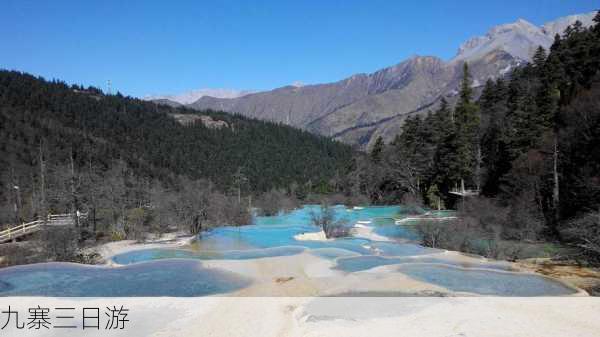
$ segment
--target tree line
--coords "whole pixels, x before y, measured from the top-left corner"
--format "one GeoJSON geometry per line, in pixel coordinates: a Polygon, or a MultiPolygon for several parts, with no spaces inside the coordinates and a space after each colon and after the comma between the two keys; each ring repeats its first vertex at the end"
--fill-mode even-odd
{"type": "MultiPolygon", "coordinates": [[[[344,172],[353,152],[350,146],[283,125],[215,111],[198,111],[161,105],[117,94],[109,95],[96,88],[71,85],[55,80],[50,81],[17,71],[0,71],[0,224],[5,226],[34,220],[49,213],[88,213],[77,234],[79,240],[96,239],[142,238],[149,232],[158,233],[175,229],[198,233],[211,226],[247,224],[251,222],[250,209],[258,205],[271,212],[289,197],[288,208],[299,203],[295,197],[304,198],[312,193],[325,193],[331,191],[330,180],[344,172]],[[212,120],[225,122],[226,127],[214,128],[198,119],[191,123],[179,123],[172,116],[183,114],[193,116],[210,116],[212,120]]],[[[55,256],[69,255],[63,252],[55,256]]]]}
{"type": "Polygon", "coordinates": [[[390,200],[410,200],[435,208],[461,208],[461,198],[449,192],[464,187],[479,192],[487,205],[493,204],[504,217],[494,234],[503,239],[534,240],[559,240],[574,243],[590,254],[600,257],[600,175],[600,50],[600,13],[594,19],[595,25],[587,29],[577,22],[558,35],[549,50],[539,47],[530,63],[515,69],[506,77],[488,80],[483,88],[473,88],[468,64],[464,64],[462,82],[455,106],[451,107],[446,98],[442,98],[438,108],[424,116],[409,116],[395,139],[387,146],[380,138],[376,141],[368,157],[357,160],[352,174],[357,185],[375,202],[386,203],[390,200]]]}

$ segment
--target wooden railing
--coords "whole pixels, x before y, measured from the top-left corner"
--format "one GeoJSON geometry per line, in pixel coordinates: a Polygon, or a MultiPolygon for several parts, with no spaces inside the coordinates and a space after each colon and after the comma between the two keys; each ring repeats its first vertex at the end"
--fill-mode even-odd
{"type": "MultiPolygon", "coordinates": [[[[42,219],[14,226],[0,232],[0,243],[11,241],[28,234],[38,231],[44,226],[71,226],[75,224],[74,215],[69,213],[64,214],[49,214],[46,219],[42,219]]],[[[87,218],[87,213],[79,213],[79,219],[87,218]]]]}
{"type": "Polygon", "coordinates": [[[420,220],[421,221],[450,221],[458,219],[458,217],[454,216],[447,216],[445,217],[410,217],[399,219],[395,219],[395,224],[397,225],[410,226],[416,226],[421,224],[420,220]]]}
{"type": "Polygon", "coordinates": [[[9,228],[0,232],[0,242],[4,242],[13,240],[26,234],[31,233],[40,229],[40,227],[44,225],[45,221],[41,220],[37,220],[32,222],[26,223],[9,228]]]}

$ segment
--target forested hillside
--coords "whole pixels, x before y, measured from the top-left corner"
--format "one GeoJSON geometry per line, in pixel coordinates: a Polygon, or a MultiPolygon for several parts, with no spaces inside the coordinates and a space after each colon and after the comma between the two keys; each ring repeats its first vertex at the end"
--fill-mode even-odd
{"type": "MultiPolygon", "coordinates": [[[[2,135],[13,142],[34,145],[25,153],[21,153],[4,141],[5,161],[12,153],[32,157],[31,150],[45,140],[51,145],[56,141],[59,148],[49,156],[60,155],[63,148],[72,148],[77,159],[97,154],[95,149],[86,148],[79,138],[99,138],[98,142],[105,143],[108,151],[118,151],[111,153],[97,153],[100,161],[105,164],[118,156],[130,163],[144,162],[157,169],[148,173],[159,176],[161,171],[188,175],[194,178],[207,178],[224,188],[231,184],[231,176],[241,168],[253,190],[264,191],[272,187],[284,187],[294,182],[302,184],[311,180],[315,183],[329,179],[351,155],[350,148],[322,137],[314,137],[307,133],[289,127],[211,111],[197,112],[182,108],[177,109],[118,95],[103,95],[99,90],[92,88],[85,89],[75,86],[70,87],[60,82],[49,82],[16,72],[2,71],[0,75],[0,106],[3,111],[3,117],[19,125],[3,123],[2,135]],[[201,122],[184,127],[168,116],[173,113],[210,115],[215,119],[225,121],[230,127],[218,129],[206,128],[201,122]],[[68,129],[80,135],[74,138],[54,136],[68,129]]],[[[31,158],[24,157],[25,162],[31,162],[31,158]]],[[[52,152],[53,146],[46,146],[52,152]]]]}
{"type": "MultiPolygon", "coordinates": [[[[536,241],[542,239],[574,243],[588,254],[600,257],[600,90],[600,14],[594,18],[595,25],[587,30],[578,22],[568,28],[562,36],[557,35],[549,51],[539,47],[532,63],[519,68],[507,77],[487,82],[479,99],[474,101],[469,68],[465,63],[460,98],[454,109],[445,104],[424,118],[418,116],[408,119],[396,139],[389,146],[378,140],[368,160],[357,163],[353,176],[358,178],[364,192],[377,202],[385,202],[391,198],[419,200],[433,208],[444,207],[461,208],[461,199],[449,192],[465,183],[467,189],[480,192],[482,198],[467,198],[467,203],[478,204],[472,213],[478,213],[476,224],[455,230],[455,234],[477,229],[476,238],[496,241],[500,239],[536,241]]],[[[473,239],[465,236],[448,246],[452,248],[487,254],[490,246],[476,248],[473,239]]]]}
{"type": "MultiPolygon", "coordinates": [[[[0,71],[0,203],[2,207],[0,223],[16,222],[16,217],[26,220],[46,212],[64,212],[78,209],[111,210],[113,222],[125,222],[127,210],[157,204],[149,199],[153,196],[181,196],[186,188],[190,194],[202,194],[199,187],[190,182],[195,181],[209,190],[219,192],[224,197],[235,197],[238,203],[244,198],[277,188],[327,191],[329,180],[344,170],[352,155],[352,148],[337,142],[286,126],[213,111],[197,111],[160,105],[116,94],[108,95],[93,87],[70,86],[57,80],[51,81],[14,71],[0,71]],[[216,125],[206,125],[200,118],[190,118],[191,123],[180,123],[171,116],[188,114],[194,117],[208,116],[216,125]],[[15,204],[19,214],[15,215],[15,204]]],[[[202,213],[200,205],[193,212],[202,213]]]]}

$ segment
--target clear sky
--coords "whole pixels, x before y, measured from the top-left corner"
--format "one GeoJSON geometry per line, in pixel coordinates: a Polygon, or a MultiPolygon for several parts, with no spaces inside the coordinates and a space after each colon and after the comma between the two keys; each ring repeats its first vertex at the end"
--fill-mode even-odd
{"type": "Polygon", "coordinates": [[[226,88],[266,90],[300,81],[307,84],[335,81],[356,73],[370,72],[398,63],[412,55],[434,55],[447,59],[453,56],[460,43],[473,36],[484,34],[492,26],[523,18],[535,24],[541,24],[557,17],[593,11],[600,7],[598,0],[519,0],[434,1],[366,0],[361,1],[295,0],[236,1],[230,0],[199,1],[83,0],[2,0],[0,7],[0,68],[19,70],[46,77],[105,88],[108,78],[113,82],[113,88],[126,94],[141,97],[150,94],[177,93],[199,88],[226,88]]]}

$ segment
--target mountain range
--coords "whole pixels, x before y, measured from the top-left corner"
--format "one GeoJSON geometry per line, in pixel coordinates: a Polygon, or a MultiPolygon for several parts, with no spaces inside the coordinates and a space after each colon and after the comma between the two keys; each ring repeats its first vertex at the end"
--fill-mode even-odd
{"type": "Polygon", "coordinates": [[[174,106],[191,104],[203,97],[208,96],[216,98],[224,98],[229,99],[236,98],[253,93],[256,91],[248,90],[224,89],[214,89],[206,88],[204,89],[199,89],[179,94],[169,95],[150,95],[145,97],[144,100],[159,101],[163,101],[163,102],[174,106]]]}
{"type": "MultiPolygon", "coordinates": [[[[436,107],[443,96],[453,104],[461,78],[463,62],[468,62],[473,78],[473,87],[481,87],[487,79],[504,76],[512,69],[530,60],[538,45],[548,49],[554,41],[554,36],[578,20],[585,26],[591,25],[595,12],[563,17],[538,27],[522,18],[513,23],[495,26],[485,35],[472,38],[461,45],[455,57],[447,61],[434,56],[415,56],[400,63],[369,74],[357,74],[337,82],[302,86],[287,86],[268,91],[248,93],[234,97],[228,97],[206,94],[187,106],[199,110],[212,109],[236,113],[255,118],[280,122],[366,148],[380,135],[388,143],[398,133],[407,116],[426,113],[436,107]]],[[[176,105],[169,97],[161,97],[160,103],[176,105]]]]}

